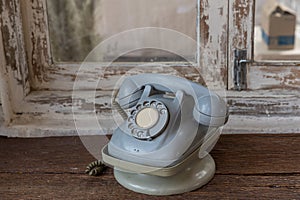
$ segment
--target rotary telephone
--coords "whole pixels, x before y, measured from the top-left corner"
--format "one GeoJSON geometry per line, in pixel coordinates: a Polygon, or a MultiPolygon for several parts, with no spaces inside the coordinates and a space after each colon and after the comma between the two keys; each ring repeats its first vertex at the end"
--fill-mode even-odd
{"type": "MultiPolygon", "coordinates": [[[[218,138],[214,136],[218,129],[226,123],[228,119],[228,111],[225,101],[216,94],[210,91],[203,86],[185,79],[169,75],[149,74],[142,74],[126,78],[121,85],[117,96],[119,107],[122,111],[125,121],[114,131],[111,139],[107,146],[103,147],[102,154],[105,163],[115,168],[115,174],[120,171],[162,177],[174,176],[182,171],[193,154],[199,158],[203,158],[207,155],[218,138]],[[199,148],[201,153],[198,153],[199,148]]],[[[117,180],[122,183],[120,176],[117,180]]]]}

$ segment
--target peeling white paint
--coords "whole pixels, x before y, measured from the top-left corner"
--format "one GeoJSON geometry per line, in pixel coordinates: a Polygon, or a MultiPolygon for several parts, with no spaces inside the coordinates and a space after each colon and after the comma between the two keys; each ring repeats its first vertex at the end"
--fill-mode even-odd
{"type": "MultiPolygon", "coordinates": [[[[10,106],[10,108],[14,113],[17,109],[17,105],[20,105],[23,99],[28,93],[30,89],[28,79],[28,71],[25,50],[23,38],[23,32],[21,19],[20,6],[19,1],[15,0],[8,1],[2,0],[2,11],[0,20],[1,22],[0,26],[2,33],[2,49],[6,50],[4,58],[2,67],[4,71],[7,80],[8,86],[3,89],[2,93],[9,93],[9,102],[1,102],[5,105],[10,106]]],[[[7,118],[6,121],[10,121],[7,118]]]]}
{"type": "MultiPolygon", "coordinates": [[[[45,11],[45,0],[33,0],[31,1],[21,1],[29,13],[28,18],[29,24],[24,25],[30,29],[25,41],[29,47],[29,63],[34,63],[28,67],[25,60],[24,41],[22,41],[22,23],[20,19],[19,5],[16,10],[17,14],[10,17],[7,9],[3,11],[2,16],[3,21],[0,27],[7,26],[10,35],[8,39],[10,47],[16,50],[13,56],[7,51],[8,56],[15,59],[19,70],[12,70],[12,66],[3,66],[4,61],[0,62],[4,71],[0,73],[8,79],[1,87],[4,104],[7,109],[5,119],[12,119],[11,128],[1,127],[0,134],[12,136],[33,137],[67,135],[76,135],[72,113],[72,106],[76,107],[75,112],[81,113],[80,119],[89,120],[90,114],[94,112],[93,105],[100,107],[98,115],[107,125],[113,127],[112,121],[106,112],[110,109],[111,91],[117,79],[129,70],[124,64],[118,68],[106,70],[106,77],[102,79],[103,83],[99,88],[100,96],[97,100],[85,92],[78,94],[74,105],[71,99],[71,93],[77,68],[68,63],[64,65],[55,65],[51,66],[48,27],[45,11]],[[28,68],[33,76],[31,81],[39,91],[29,93],[29,82],[17,82],[27,76],[28,68]],[[39,39],[43,42],[36,46],[31,42],[39,39]],[[42,53],[38,52],[32,53],[33,49],[46,51],[42,53]],[[16,31],[12,25],[17,25],[16,31]],[[14,116],[17,112],[21,115],[14,116]]],[[[204,11],[199,15],[201,28],[200,43],[200,64],[199,69],[210,88],[224,89],[227,84],[227,66],[229,70],[229,79],[230,81],[233,64],[233,49],[238,48],[251,48],[252,42],[252,9],[249,14],[247,9],[252,8],[253,0],[244,2],[232,0],[226,1],[219,0],[213,1],[205,0],[199,1],[199,9],[204,11]],[[227,64],[227,52],[230,56],[227,64]],[[242,7],[239,11],[237,7],[242,7]],[[227,42],[229,37],[229,47],[227,42]]],[[[299,113],[299,100],[287,90],[271,91],[261,91],[236,93],[229,91],[225,94],[234,106],[231,111],[239,114],[232,116],[230,122],[224,129],[226,133],[300,133],[298,117],[292,116],[289,112],[299,113]],[[283,120],[279,130],[270,125],[279,120],[283,120]],[[275,111],[288,117],[274,116],[275,111]],[[259,108],[259,116],[254,116],[254,111],[259,108]],[[298,123],[293,127],[288,127],[293,123],[298,123]],[[264,124],[262,120],[267,120],[264,124]]],[[[253,72],[250,77],[250,86],[258,90],[264,86],[274,84],[278,87],[283,81],[288,86],[299,85],[299,77],[294,80],[285,78],[293,73],[292,68],[288,67],[285,72],[278,75],[274,71],[262,72],[261,69],[251,68],[253,72]],[[259,82],[264,75],[272,77],[259,82]]],[[[186,78],[196,81],[201,81],[198,72],[193,71],[192,67],[181,63],[174,63],[167,66],[152,63],[152,67],[147,65],[148,71],[156,73],[160,72],[179,75],[185,74],[186,78]],[[171,71],[170,66],[176,69],[171,71]]],[[[94,82],[99,80],[99,73],[104,71],[103,66],[90,66],[82,75],[80,82],[80,90],[88,90],[94,87],[94,82]]],[[[96,127],[87,127],[86,134],[96,134],[100,132],[96,127]]],[[[141,68],[134,73],[145,72],[145,69],[141,68]]],[[[112,128],[108,128],[105,133],[111,133],[112,128]]],[[[12,0],[11,5],[20,1],[12,0]]]]}
{"type": "Polygon", "coordinates": [[[227,13],[228,9],[228,5],[226,1],[219,0],[217,1],[211,1],[205,0],[201,2],[203,12],[199,14],[201,15],[200,20],[203,20],[202,24],[205,24],[207,29],[201,31],[202,35],[200,35],[201,40],[208,40],[204,43],[203,41],[201,44],[201,61],[200,59],[201,67],[201,72],[205,75],[204,79],[208,84],[210,88],[225,88],[227,83],[227,79],[224,79],[224,75],[222,71],[226,70],[227,64],[227,54],[226,50],[227,44],[227,23],[228,17],[227,13]]]}
{"type": "Polygon", "coordinates": [[[248,88],[251,89],[268,89],[281,88],[292,89],[290,88],[299,89],[300,87],[300,68],[296,66],[252,66],[249,68],[248,77],[248,88]]]}

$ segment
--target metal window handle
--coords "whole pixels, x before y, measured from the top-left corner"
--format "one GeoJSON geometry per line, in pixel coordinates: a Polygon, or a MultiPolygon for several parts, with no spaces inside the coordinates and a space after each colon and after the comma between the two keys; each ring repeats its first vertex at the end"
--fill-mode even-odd
{"type": "Polygon", "coordinates": [[[247,89],[247,65],[245,64],[253,62],[251,60],[247,60],[247,50],[243,50],[240,49],[236,50],[235,51],[234,70],[234,89],[239,91],[247,89]]]}

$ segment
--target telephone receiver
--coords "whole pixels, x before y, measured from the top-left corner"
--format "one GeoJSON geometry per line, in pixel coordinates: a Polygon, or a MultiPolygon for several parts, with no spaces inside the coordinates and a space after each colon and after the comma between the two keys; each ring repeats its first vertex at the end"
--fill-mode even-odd
{"type": "Polygon", "coordinates": [[[201,85],[185,79],[169,75],[151,74],[143,74],[127,77],[122,83],[117,96],[118,102],[118,111],[125,120],[121,125],[114,130],[111,140],[102,150],[103,161],[108,165],[114,167],[114,175],[116,179],[120,184],[129,189],[140,193],[160,195],[175,194],[190,191],[200,187],[205,184],[212,178],[215,171],[215,164],[213,158],[208,154],[218,140],[220,133],[220,127],[224,125],[228,119],[228,113],[227,106],[224,100],[216,94],[201,85]]]}
{"type": "Polygon", "coordinates": [[[118,96],[119,103],[122,108],[125,109],[131,108],[136,105],[143,96],[147,86],[151,86],[153,90],[162,92],[167,93],[171,93],[175,94],[179,91],[181,91],[188,95],[192,96],[195,102],[193,110],[193,115],[195,120],[200,124],[207,126],[222,126],[227,122],[228,118],[228,113],[227,106],[224,100],[214,93],[210,91],[203,86],[195,83],[191,81],[181,78],[169,75],[149,74],[144,74],[140,75],[136,75],[126,79],[121,86],[118,96]]]}

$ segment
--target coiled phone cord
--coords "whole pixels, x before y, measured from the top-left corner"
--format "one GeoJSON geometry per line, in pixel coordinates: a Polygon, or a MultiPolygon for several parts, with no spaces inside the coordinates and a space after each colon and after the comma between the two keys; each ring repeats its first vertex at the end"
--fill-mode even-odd
{"type": "Polygon", "coordinates": [[[85,173],[91,176],[98,176],[102,174],[105,170],[108,167],[102,162],[104,161],[98,160],[96,161],[95,161],[89,164],[86,168],[85,173]]]}
{"type": "MultiPolygon", "coordinates": [[[[86,168],[85,173],[91,176],[98,176],[102,174],[105,170],[107,167],[100,159],[89,164],[86,168]]],[[[114,107],[121,116],[124,120],[127,120],[128,116],[127,114],[116,100],[117,94],[119,93],[119,89],[115,90],[114,90],[113,94],[112,107],[113,109],[114,107]]]]}
{"type": "Polygon", "coordinates": [[[119,93],[119,89],[115,89],[117,90],[114,90],[113,94],[112,107],[113,108],[115,108],[124,120],[127,120],[128,116],[127,114],[116,100],[117,94],[119,93]]]}

